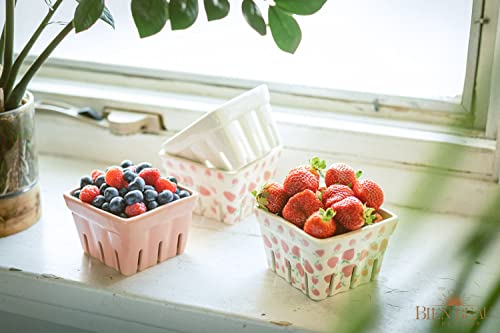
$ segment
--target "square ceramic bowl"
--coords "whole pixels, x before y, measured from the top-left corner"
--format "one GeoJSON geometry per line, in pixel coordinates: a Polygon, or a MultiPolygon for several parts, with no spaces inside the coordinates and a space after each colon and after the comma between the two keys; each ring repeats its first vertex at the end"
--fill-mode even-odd
{"type": "Polygon", "coordinates": [[[266,85],[264,84],[242,94],[225,103],[216,109],[207,113],[165,142],[162,148],[169,154],[174,155],[203,164],[208,167],[215,168],[226,171],[236,171],[250,164],[266,155],[274,148],[280,145],[280,137],[271,110],[269,91],[266,85]]]}
{"type": "Polygon", "coordinates": [[[274,177],[282,150],[281,145],[272,149],[270,153],[237,171],[224,171],[219,169],[209,168],[202,164],[173,155],[168,154],[163,149],[160,154],[166,174],[173,176],[180,182],[196,189],[200,194],[198,201],[195,208],[195,213],[201,215],[218,220],[227,224],[235,224],[253,213],[253,208],[255,200],[251,193],[260,184],[265,182],[274,177]]]}
{"type": "Polygon", "coordinates": [[[72,196],[74,189],[64,193],[64,199],[73,216],[82,247],[85,253],[101,261],[106,265],[115,269],[125,276],[134,274],[184,252],[192,219],[192,211],[199,195],[186,187],[179,187],[190,192],[190,196],[168,204],[134,217],[125,219],[97,208],[72,196]]]}
{"type": "Polygon", "coordinates": [[[344,292],[376,279],[379,273],[386,248],[390,237],[397,225],[398,218],[395,214],[383,209],[379,209],[384,220],[375,224],[364,227],[360,229],[326,239],[320,239],[313,237],[286,220],[276,215],[266,212],[259,208],[255,208],[260,227],[269,268],[292,285],[314,300],[322,300],[339,293],[344,292]]]}

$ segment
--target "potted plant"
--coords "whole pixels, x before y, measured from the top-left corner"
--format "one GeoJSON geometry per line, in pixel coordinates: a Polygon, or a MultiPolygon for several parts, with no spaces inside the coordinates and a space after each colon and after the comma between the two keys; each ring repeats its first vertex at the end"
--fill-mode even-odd
{"type": "MultiPolygon", "coordinates": [[[[25,229],[35,223],[40,217],[40,199],[38,181],[37,157],[34,138],[34,96],[26,89],[36,73],[58,45],[71,33],[80,33],[90,28],[100,19],[114,28],[114,23],[112,15],[106,6],[104,0],[78,0],[73,18],[65,24],[44,50],[30,65],[25,73],[20,71],[30,51],[64,0],[47,1],[48,11],[38,27],[16,58],[14,54],[15,16],[16,0],[3,0],[6,16],[0,40],[0,221],[0,237],[12,234],[25,229]]],[[[271,4],[265,3],[268,7],[268,16],[267,25],[259,8],[253,0],[243,0],[241,7],[243,16],[250,26],[261,35],[266,35],[269,26],[273,38],[279,48],[286,52],[294,53],[301,40],[301,30],[293,15],[308,15],[316,13],[327,0],[276,0],[271,4]]],[[[199,0],[131,0],[132,15],[140,37],[144,38],[160,32],[169,20],[172,31],[190,28],[196,20],[199,12],[199,0]]],[[[230,5],[229,0],[204,0],[203,4],[208,21],[222,19],[229,13],[230,5]]]]}

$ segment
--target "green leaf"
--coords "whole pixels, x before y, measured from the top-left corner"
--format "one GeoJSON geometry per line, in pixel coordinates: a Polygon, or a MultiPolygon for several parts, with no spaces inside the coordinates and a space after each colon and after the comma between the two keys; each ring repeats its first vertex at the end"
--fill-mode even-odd
{"type": "Polygon", "coordinates": [[[115,28],[115,26],[114,19],[111,13],[107,7],[105,6],[102,14],[100,18],[102,20],[106,23],[110,25],[114,30],[115,28]]]}
{"type": "Polygon", "coordinates": [[[281,50],[293,54],[299,46],[302,37],[301,30],[296,20],[291,16],[276,6],[274,6],[269,8],[268,17],[269,24],[273,38],[275,42],[281,50]]]}
{"type": "Polygon", "coordinates": [[[255,3],[251,0],[244,0],[242,4],[242,11],[245,19],[248,24],[256,31],[262,36],[266,35],[267,29],[266,24],[259,9],[255,3]]]}
{"type": "Polygon", "coordinates": [[[204,6],[208,21],[212,21],[221,19],[227,16],[230,10],[230,4],[228,0],[204,0],[204,6]]]}
{"type": "Polygon", "coordinates": [[[104,0],[80,0],[74,14],[74,26],[77,33],[84,31],[90,28],[100,18],[104,11],[104,0]]]}
{"type": "Polygon", "coordinates": [[[321,9],[326,2],[326,0],[275,0],[276,6],[291,14],[306,15],[310,15],[315,13],[321,9]]]}
{"type": "Polygon", "coordinates": [[[132,15],[140,37],[143,38],[151,36],[161,31],[167,22],[169,14],[168,8],[168,4],[166,0],[132,0],[131,7],[132,15]]]}
{"type": "Polygon", "coordinates": [[[171,26],[172,30],[180,30],[185,29],[191,26],[195,22],[198,15],[199,8],[198,7],[198,0],[171,0],[169,5],[171,26]]]}

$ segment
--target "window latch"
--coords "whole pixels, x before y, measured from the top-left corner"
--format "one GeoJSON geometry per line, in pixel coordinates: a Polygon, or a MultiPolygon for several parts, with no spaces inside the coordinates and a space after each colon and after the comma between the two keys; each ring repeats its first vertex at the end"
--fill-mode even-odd
{"type": "Polygon", "coordinates": [[[490,20],[488,19],[490,18],[485,17],[481,17],[477,19],[473,22],[476,24],[485,25],[483,24],[488,24],[490,20]]]}
{"type": "Polygon", "coordinates": [[[145,112],[117,109],[119,108],[105,107],[102,112],[98,112],[90,107],[78,108],[72,105],[58,101],[39,101],[36,105],[37,112],[47,112],[56,113],[85,123],[90,125],[109,129],[112,134],[119,135],[130,135],[142,133],[153,134],[161,134],[162,131],[166,130],[163,124],[162,118],[160,114],[145,112]]]}

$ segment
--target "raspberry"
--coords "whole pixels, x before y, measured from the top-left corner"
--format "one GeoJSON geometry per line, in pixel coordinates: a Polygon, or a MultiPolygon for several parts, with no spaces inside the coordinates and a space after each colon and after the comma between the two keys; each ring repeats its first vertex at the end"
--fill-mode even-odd
{"type": "Polygon", "coordinates": [[[108,185],[116,188],[120,188],[122,187],[123,179],[123,173],[121,168],[119,167],[112,167],[107,170],[105,177],[105,180],[108,185]]]}
{"type": "Polygon", "coordinates": [[[127,206],[125,209],[125,214],[130,217],[136,216],[141,214],[147,211],[147,209],[144,203],[143,202],[139,202],[132,205],[127,206]]]}
{"type": "Polygon", "coordinates": [[[157,192],[160,193],[165,190],[168,190],[174,193],[176,192],[177,188],[176,184],[172,182],[167,179],[161,177],[157,179],[154,185],[157,192]]]}
{"type": "Polygon", "coordinates": [[[94,182],[96,181],[97,177],[102,176],[100,175],[105,175],[104,171],[96,169],[91,172],[91,177],[94,182]]]}
{"type": "Polygon", "coordinates": [[[160,178],[160,171],[156,168],[148,168],[141,170],[141,172],[139,174],[140,177],[144,179],[147,185],[154,185],[156,181],[160,178]]]}
{"type": "Polygon", "coordinates": [[[87,203],[91,203],[94,199],[96,197],[100,194],[100,191],[98,187],[93,185],[86,185],[80,192],[80,200],[87,203]]]}

